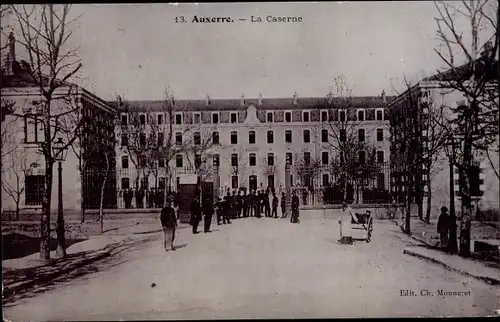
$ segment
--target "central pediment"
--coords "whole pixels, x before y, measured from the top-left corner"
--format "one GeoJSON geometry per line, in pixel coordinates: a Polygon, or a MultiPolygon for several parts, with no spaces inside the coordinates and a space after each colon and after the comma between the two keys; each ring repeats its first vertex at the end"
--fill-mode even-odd
{"type": "Polygon", "coordinates": [[[257,116],[257,110],[254,105],[249,105],[247,109],[246,120],[245,118],[244,124],[252,125],[255,124],[259,124],[261,123],[257,116]]]}

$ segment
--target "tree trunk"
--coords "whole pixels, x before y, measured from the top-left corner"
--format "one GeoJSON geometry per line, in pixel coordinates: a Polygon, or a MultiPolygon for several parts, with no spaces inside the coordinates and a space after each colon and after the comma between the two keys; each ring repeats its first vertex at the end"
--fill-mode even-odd
{"type": "Polygon", "coordinates": [[[411,208],[412,188],[413,179],[412,181],[412,177],[411,173],[408,177],[408,180],[405,180],[407,184],[406,183],[407,192],[406,190],[407,195],[406,200],[406,210],[405,225],[404,232],[409,235],[411,234],[411,208]]]}
{"type": "Polygon", "coordinates": [[[40,259],[46,260],[50,259],[50,250],[49,246],[50,238],[50,226],[51,204],[52,181],[53,177],[53,162],[52,162],[46,158],[45,163],[45,189],[42,202],[41,228],[40,249],[40,259]]]}
{"type": "MultiPolygon", "coordinates": [[[[427,205],[425,222],[428,224],[430,223],[430,219],[432,202],[431,197],[432,199],[432,192],[431,188],[432,184],[430,179],[428,179],[427,182],[427,205]]],[[[430,175],[429,172],[427,177],[430,178],[430,175]]]]}
{"type": "Polygon", "coordinates": [[[19,201],[17,201],[16,204],[16,215],[15,220],[18,221],[19,221],[20,217],[20,212],[19,201]]]}
{"type": "Polygon", "coordinates": [[[85,193],[83,189],[84,187],[84,177],[82,169],[80,172],[81,180],[81,201],[81,223],[84,223],[85,221],[85,193]]]}

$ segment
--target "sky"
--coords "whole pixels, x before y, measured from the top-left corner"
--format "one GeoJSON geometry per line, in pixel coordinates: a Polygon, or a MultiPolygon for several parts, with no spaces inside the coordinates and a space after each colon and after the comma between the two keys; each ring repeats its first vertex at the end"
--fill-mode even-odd
{"type": "Polygon", "coordinates": [[[83,64],[81,85],[108,101],[118,95],[128,100],[163,99],[166,86],[180,99],[203,99],[207,94],[212,98],[222,98],[257,97],[261,92],[263,97],[292,97],[295,91],[299,96],[326,96],[335,76],[344,75],[355,96],[378,96],[383,90],[392,95],[392,87],[401,88],[403,75],[412,80],[432,74],[444,65],[433,49],[437,46],[434,3],[427,1],[414,2],[357,2],[275,3],[143,4],[80,4],[72,6],[72,15],[81,15],[71,41],[79,47],[78,52],[83,64]],[[302,23],[253,23],[249,22],[251,15],[265,18],[269,16],[302,16],[302,23]],[[235,23],[190,23],[194,15],[201,17],[231,17],[235,23]],[[188,23],[175,23],[175,17],[184,16],[188,23]],[[247,22],[239,22],[238,18],[247,18],[247,22]]]}

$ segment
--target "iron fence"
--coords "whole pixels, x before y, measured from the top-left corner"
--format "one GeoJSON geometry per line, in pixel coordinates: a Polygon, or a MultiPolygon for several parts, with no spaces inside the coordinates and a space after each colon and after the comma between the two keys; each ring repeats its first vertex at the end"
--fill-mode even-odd
{"type": "Polygon", "coordinates": [[[107,171],[106,169],[86,169],[82,176],[82,198],[84,209],[99,209],[101,200],[101,191],[105,178],[106,180],[103,192],[103,209],[117,209],[116,182],[116,175],[114,170],[107,171]]]}

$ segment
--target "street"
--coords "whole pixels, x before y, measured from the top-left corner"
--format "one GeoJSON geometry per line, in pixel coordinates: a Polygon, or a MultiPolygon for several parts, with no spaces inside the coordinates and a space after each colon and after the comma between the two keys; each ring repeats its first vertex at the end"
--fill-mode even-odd
{"type": "Polygon", "coordinates": [[[479,316],[494,315],[493,310],[500,308],[500,288],[448,271],[440,266],[403,254],[403,247],[413,244],[391,221],[375,221],[372,243],[357,240],[353,246],[338,244],[339,228],[336,213],[324,215],[322,211],[302,211],[300,224],[290,224],[289,219],[251,218],[236,219],[231,225],[212,225],[213,233],[192,235],[190,229],[179,230],[174,244],[179,248],[175,251],[164,252],[160,232],[157,241],[141,249],[132,250],[121,255],[120,264],[76,279],[57,288],[4,308],[5,318],[12,321],[41,320],[93,320],[263,318],[375,317],[479,316]],[[439,295],[437,290],[463,292],[461,296],[439,295]]]}

